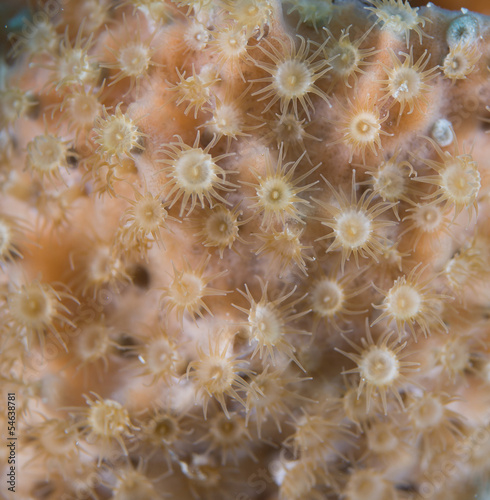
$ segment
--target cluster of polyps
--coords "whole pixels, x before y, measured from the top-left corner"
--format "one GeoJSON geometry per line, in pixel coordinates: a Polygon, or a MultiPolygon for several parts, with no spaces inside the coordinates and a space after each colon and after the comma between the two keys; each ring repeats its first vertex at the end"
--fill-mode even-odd
{"type": "Polygon", "coordinates": [[[50,22],[33,18],[32,29],[15,37],[12,54],[20,60],[0,71],[0,379],[17,391],[30,452],[47,461],[25,458],[26,498],[34,495],[50,500],[57,495],[151,499],[162,497],[212,499],[238,497],[288,500],[333,498],[398,500],[423,489],[427,477],[437,477],[441,455],[458,464],[440,495],[449,498],[457,481],[474,497],[471,466],[487,475],[489,464],[479,449],[464,463],[458,451],[484,426],[480,404],[489,394],[487,279],[489,265],[488,184],[483,124],[488,112],[488,20],[468,12],[448,13],[431,6],[416,9],[404,0],[349,1],[279,0],[95,0],[68,0],[50,22]],[[257,491],[256,475],[264,480],[257,491]]]}

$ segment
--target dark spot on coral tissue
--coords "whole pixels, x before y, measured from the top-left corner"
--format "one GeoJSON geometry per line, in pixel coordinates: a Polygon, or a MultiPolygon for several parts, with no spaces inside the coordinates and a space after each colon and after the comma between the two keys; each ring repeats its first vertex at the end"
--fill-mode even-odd
{"type": "Polygon", "coordinates": [[[51,481],[40,481],[35,484],[31,494],[34,498],[40,500],[44,500],[49,499],[54,492],[55,492],[55,488],[51,481]]]}
{"type": "Polygon", "coordinates": [[[120,356],[124,358],[128,358],[135,357],[136,354],[133,348],[138,345],[138,342],[131,336],[125,332],[121,332],[117,338],[116,341],[118,345],[117,352],[120,356]]]}
{"type": "Polygon", "coordinates": [[[139,155],[143,153],[146,148],[145,146],[146,142],[144,137],[143,136],[139,136],[137,140],[137,142],[138,146],[133,147],[131,150],[131,154],[134,154],[139,155]]]}
{"type": "Polygon", "coordinates": [[[136,468],[139,466],[141,459],[141,457],[136,455],[130,455],[129,459],[133,467],[136,468]]]}
{"type": "Polygon", "coordinates": [[[201,134],[199,143],[200,142],[199,146],[203,148],[207,147],[211,141],[215,138],[215,135],[210,133],[206,131],[203,131],[205,132],[201,134]]]}
{"type": "Polygon", "coordinates": [[[490,131],[490,114],[486,113],[483,117],[481,124],[483,130],[488,131],[490,131]]]}
{"type": "Polygon", "coordinates": [[[68,151],[67,159],[67,163],[70,168],[76,168],[78,165],[78,159],[79,157],[77,153],[74,148],[70,148],[68,151]]]}
{"type": "Polygon", "coordinates": [[[31,97],[32,103],[29,107],[27,113],[27,117],[32,120],[35,120],[39,118],[41,109],[41,104],[39,99],[35,97],[31,97]]]}
{"type": "Polygon", "coordinates": [[[110,72],[108,68],[102,67],[104,68],[100,68],[98,82],[99,87],[101,84],[108,79],[110,75],[110,72]]]}
{"type": "Polygon", "coordinates": [[[269,36],[269,31],[270,29],[268,24],[265,24],[263,27],[262,34],[262,38],[267,38],[268,34],[269,36]]]}
{"type": "Polygon", "coordinates": [[[131,278],[133,284],[139,288],[148,289],[150,285],[151,279],[149,272],[146,267],[140,264],[136,264],[130,271],[131,278]]]}
{"type": "Polygon", "coordinates": [[[416,489],[415,485],[411,484],[400,484],[395,487],[398,489],[398,490],[412,493],[416,493],[417,489],[416,489]]]}
{"type": "Polygon", "coordinates": [[[13,244],[12,247],[13,247],[13,251],[11,254],[10,260],[13,261],[17,260],[21,260],[22,251],[21,250],[17,245],[13,244]]]}
{"type": "Polygon", "coordinates": [[[412,0],[411,2],[410,0],[410,5],[412,8],[417,7],[423,7],[427,5],[427,0],[412,0]]]}

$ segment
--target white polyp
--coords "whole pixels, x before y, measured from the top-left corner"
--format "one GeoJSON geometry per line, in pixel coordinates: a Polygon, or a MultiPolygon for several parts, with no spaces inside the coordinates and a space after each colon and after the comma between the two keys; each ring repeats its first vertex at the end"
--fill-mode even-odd
{"type": "Polygon", "coordinates": [[[456,18],[450,23],[446,33],[446,40],[450,48],[451,48],[459,44],[457,43],[468,44],[472,43],[477,39],[479,30],[479,24],[476,18],[463,12],[463,15],[456,18]]]}
{"type": "Polygon", "coordinates": [[[433,126],[430,133],[432,138],[442,147],[449,146],[453,142],[454,138],[454,134],[452,124],[449,120],[443,118],[436,121],[433,126]]]}

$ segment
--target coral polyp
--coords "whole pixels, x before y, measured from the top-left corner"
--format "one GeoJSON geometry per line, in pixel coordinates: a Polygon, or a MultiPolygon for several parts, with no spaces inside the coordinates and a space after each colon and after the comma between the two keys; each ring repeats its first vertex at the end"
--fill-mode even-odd
{"type": "Polygon", "coordinates": [[[251,198],[255,203],[251,206],[263,214],[262,227],[268,229],[276,223],[282,223],[283,226],[287,220],[293,220],[298,222],[302,222],[300,206],[305,205],[309,205],[309,202],[298,195],[315,185],[315,183],[311,183],[305,186],[299,187],[298,185],[318,168],[319,164],[301,176],[295,176],[295,171],[297,167],[302,159],[302,156],[294,162],[284,163],[283,160],[282,147],[274,166],[272,159],[269,154],[266,158],[265,172],[253,172],[258,184],[247,184],[255,188],[256,195],[251,198]]]}
{"type": "Polygon", "coordinates": [[[471,219],[473,212],[477,213],[477,205],[476,201],[481,187],[481,175],[477,164],[470,153],[460,153],[458,147],[455,156],[447,151],[443,151],[433,140],[427,139],[431,142],[441,161],[427,160],[422,160],[426,165],[437,171],[439,175],[435,176],[424,176],[417,179],[417,181],[430,184],[436,186],[436,190],[425,198],[433,201],[437,203],[443,202],[446,208],[454,207],[454,216],[456,217],[462,210],[466,208],[468,212],[469,219],[471,219]]]}
{"type": "Polygon", "coordinates": [[[452,47],[443,62],[442,68],[445,77],[448,78],[454,82],[458,80],[464,80],[474,69],[481,56],[481,52],[479,48],[476,44],[465,43],[459,42],[456,46],[452,47]]]}
{"type": "Polygon", "coordinates": [[[258,46],[270,60],[273,64],[256,60],[255,64],[272,76],[253,80],[259,83],[269,83],[265,87],[257,91],[252,95],[261,95],[260,100],[270,100],[263,112],[267,111],[279,100],[282,114],[287,112],[291,105],[295,116],[298,116],[298,103],[309,118],[313,103],[310,94],[317,95],[328,103],[328,97],[315,82],[329,71],[328,62],[330,61],[321,58],[325,43],[312,51],[311,42],[299,36],[299,47],[296,49],[296,40],[289,38],[285,41],[281,40],[274,40],[278,47],[267,41],[267,49],[260,45],[258,46]]]}
{"type": "Polygon", "coordinates": [[[416,324],[426,337],[431,330],[439,328],[447,332],[447,327],[439,316],[440,305],[445,296],[434,292],[430,290],[429,281],[422,279],[424,269],[417,266],[411,270],[408,276],[402,276],[396,279],[391,288],[386,292],[382,292],[385,297],[381,305],[375,305],[374,307],[383,311],[373,324],[375,324],[387,318],[395,322],[401,340],[404,334],[406,324],[416,340],[416,324]]]}
{"type": "Polygon", "coordinates": [[[354,304],[352,299],[365,291],[367,287],[356,287],[352,285],[355,280],[355,273],[346,273],[339,277],[337,268],[335,267],[326,274],[320,267],[318,273],[313,279],[308,287],[308,300],[317,321],[324,320],[327,324],[331,324],[335,329],[340,330],[339,321],[345,321],[348,316],[355,314],[361,314],[365,311],[358,310],[354,304]]]}
{"type": "Polygon", "coordinates": [[[47,69],[52,72],[50,85],[55,85],[56,89],[67,86],[76,85],[91,85],[96,83],[100,73],[100,69],[89,53],[90,49],[93,44],[93,37],[84,38],[84,34],[81,26],[73,43],[71,40],[68,31],[65,31],[65,35],[59,46],[59,52],[55,54],[51,57],[51,61],[42,65],[47,69]]]}
{"type": "Polygon", "coordinates": [[[29,229],[24,222],[18,218],[0,214],[0,267],[2,267],[9,262],[11,262],[17,258],[22,258],[23,255],[18,245],[26,240],[26,235],[29,231],[29,229]]]}
{"type": "Polygon", "coordinates": [[[245,34],[249,37],[253,35],[262,37],[267,26],[271,19],[275,6],[271,0],[244,0],[237,2],[230,0],[223,0],[224,7],[228,12],[230,16],[235,22],[237,27],[244,30],[245,34]]]}
{"type": "Polygon", "coordinates": [[[68,171],[68,145],[61,138],[48,134],[36,136],[27,146],[28,157],[27,160],[27,167],[42,178],[47,177],[53,179],[62,179],[61,167],[68,171]]]}
{"type": "Polygon", "coordinates": [[[208,405],[211,399],[216,399],[219,403],[227,419],[231,419],[226,402],[227,396],[245,406],[245,402],[238,391],[250,390],[249,385],[240,374],[250,375],[251,371],[243,366],[243,362],[228,353],[229,346],[229,342],[225,342],[222,346],[220,341],[222,340],[220,335],[213,337],[210,334],[207,352],[198,346],[198,354],[199,358],[188,365],[187,373],[195,385],[198,395],[204,398],[203,409],[206,418],[208,405]]]}
{"type": "Polygon", "coordinates": [[[154,197],[150,192],[143,194],[135,191],[135,200],[128,199],[130,206],[123,215],[122,219],[124,224],[123,229],[123,238],[130,242],[129,246],[137,244],[143,247],[152,242],[156,242],[160,246],[164,246],[164,240],[161,232],[170,231],[166,221],[173,219],[168,213],[161,199],[157,196],[154,197]]]}
{"type": "Polygon", "coordinates": [[[297,334],[306,333],[287,324],[305,315],[309,311],[303,311],[299,313],[294,313],[294,305],[305,297],[298,298],[290,302],[286,302],[295,292],[296,288],[273,300],[268,299],[268,282],[261,282],[261,298],[257,303],[246,284],[245,292],[238,290],[245,299],[251,304],[249,309],[234,305],[237,309],[248,315],[248,321],[243,324],[247,330],[250,344],[256,344],[252,356],[259,354],[260,359],[266,357],[271,360],[272,364],[276,365],[276,350],[283,354],[301,367],[295,356],[295,347],[287,340],[286,334],[297,334]]]}
{"type": "Polygon", "coordinates": [[[212,140],[204,149],[199,147],[200,137],[198,133],[192,147],[186,144],[178,136],[178,142],[169,143],[163,151],[170,159],[162,159],[158,161],[168,166],[158,172],[163,172],[168,179],[166,197],[172,200],[169,207],[171,207],[182,197],[180,215],[181,217],[190,199],[191,203],[187,216],[193,211],[198,201],[203,209],[205,199],[212,207],[213,199],[226,204],[230,203],[216,190],[232,191],[233,184],[226,180],[226,172],[216,163],[230,154],[226,154],[213,157],[209,152],[214,145],[212,140]]]}
{"type": "Polygon", "coordinates": [[[377,54],[377,50],[373,48],[360,48],[363,43],[370,34],[371,30],[369,30],[358,39],[354,41],[351,40],[350,30],[352,26],[348,26],[346,29],[342,29],[341,34],[337,41],[327,28],[323,28],[329,35],[329,41],[325,49],[326,54],[332,68],[332,73],[338,79],[342,80],[347,88],[356,87],[359,77],[356,73],[367,74],[363,68],[371,63],[365,60],[377,54]],[[350,84],[350,80],[354,81],[354,85],[350,84]]]}
{"type": "Polygon", "coordinates": [[[177,71],[179,81],[172,87],[169,88],[176,93],[177,100],[176,101],[177,106],[186,102],[185,115],[194,108],[194,118],[196,118],[199,112],[205,104],[209,104],[211,99],[211,93],[210,88],[217,82],[218,78],[210,76],[205,71],[204,74],[196,73],[194,66],[192,69],[192,75],[186,77],[185,71],[181,73],[177,71]]]}
{"type": "Polygon", "coordinates": [[[84,432],[89,436],[89,440],[93,440],[101,449],[101,456],[105,454],[109,454],[112,443],[115,442],[119,445],[125,455],[128,454],[124,438],[130,437],[135,426],[131,422],[128,411],[123,405],[116,401],[102,398],[98,395],[92,393],[92,397],[85,395],[85,401],[89,408],[79,409],[75,410],[80,416],[81,423],[84,427],[84,432]]]}
{"type": "Polygon", "coordinates": [[[192,269],[188,262],[185,262],[182,270],[173,268],[174,274],[171,283],[163,289],[163,293],[161,296],[161,302],[166,304],[166,310],[169,312],[175,309],[180,322],[182,322],[185,311],[194,319],[196,314],[201,317],[204,309],[208,314],[212,314],[210,310],[203,299],[208,296],[215,296],[226,295],[226,291],[212,288],[207,286],[209,282],[223,275],[226,271],[210,276],[203,276],[210,258],[210,255],[207,259],[202,259],[196,269],[192,269]]]}
{"type": "Polygon", "coordinates": [[[400,201],[411,203],[410,195],[416,194],[416,190],[410,185],[410,179],[414,174],[413,166],[407,161],[400,161],[399,158],[401,151],[397,150],[389,159],[381,162],[377,167],[366,167],[367,172],[372,178],[364,183],[371,185],[373,190],[383,201],[394,203],[393,210],[398,220],[398,205],[400,201]]]}
{"type": "Polygon", "coordinates": [[[405,37],[407,49],[409,47],[410,37],[410,33],[412,30],[418,35],[420,43],[422,43],[422,37],[427,34],[423,30],[427,22],[433,22],[430,18],[418,14],[419,7],[412,8],[407,0],[367,0],[373,6],[366,9],[373,12],[382,24],[382,29],[387,31],[400,38],[405,37]]]}
{"type": "Polygon", "coordinates": [[[206,212],[204,221],[200,223],[201,230],[195,235],[199,237],[205,247],[213,247],[217,248],[221,259],[226,248],[231,249],[235,241],[245,242],[239,235],[239,227],[244,225],[246,221],[240,220],[240,216],[244,213],[236,206],[232,211],[220,203],[206,212]]]}
{"type": "Polygon", "coordinates": [[[400,386],[409,382],[405,374],[417,369],[418,362],[402,361],[409,353],[403,352],[408,342],[400,343],[395,339],[391,339],[393,332],[387,331],[379,337],[378,342],[374,342],[369,326],[366,322],[366,337],[361,339],[361,346],[356,345],[345,336],[344,338],[355,352],[347,352],[336,348],[336,350],[355,362],[357,367],[344,372],[345,374],[358,373],[360,378],[358,390],[358,397],[365,389],[366,393],[366,411],[369,411],[373,398],[379,395],[385,415],[388,411],[387,395],[391,393],[402,407],[404,406],[400,394],[400,386]]]}
{"type": "Polygon", "coordinates": [[[140,32],[138,30],[136,34],[136,39],[128,41],[117,40],[111,35],[116,45],[115,49],[108,47],[114,59],[114,62],[105,62],[102,66],[109,69],[117,71],[112,77],[109,85],[114,85],[126,78],[130,79],[129,93],[135,84],[141,79],[145,77],[149,69],[156,64],[152,60],[152,55],[153,51],[151,47],[152,36],[147,40],[142,40],[140,32]]]}
{"type": "Polygon", "coordinates": [[[69,292],[58,291],[49,284],[36,280],[17,286],[13,285],[10,291],[3,298],[8,306],[8,314],[3,316],[3,321],[9,328],[12,334],[19,337],[27,350],[31,348],[33,343],[38,339],[43,347],[45,343],[44,333],[49,331],[66,350],[66,345],[58,330],[60,326],[72,324],[69,318],[70,312],[62,300],[67,299],[75,300],[69,292]]]}
{"type": "Polygon", "coordinates": [[[370,257],[376,261],[378,260],[377,254],[382,253],[384,237],[378,232],[383,228],[392,225],[391,221],[376,220],[378,216],[392,207],[390,203],[380,202],[370,205],[376,193],[365,191],[357,201],[355,176],[353,174],[350,199],[342,192],[337,192],[329,182],[324,178],[333,195],[336,205],[319,200],[315,200],[322,209],[327,212],[330,217],[320,217],[322,225],[331,228],[331,232],[319,239],[334,239],[328,248],[327,253],[341,248],[342,256],[342,270],[346,262],[352,254],[359,267],[359,257],[370,257]]]}
{"type": "Polygon", "coordinates": [[[431,88],[428,83],[431,79],[436,77],[437,65],[425,71],[431,57],[425,51],[415,63],[413,60],[413,54],[411,50],[409,54],[403,53],[400,54],[406,59],[402,63],[391,50],[390,54],[392,65],[386,68],[387,76],[386,84],[387,98],[391,97],[393,101],[399,103],[399,118],[404,113],[406,106],[408,109],[407,114],[412,114],[415,108],[420,112],[427,108],[428,100],[426,94],[431,88]],[[423,102],[424,107],[420,106],[423,102]]]}
{"type": "Polygon", "coordinates": [[[102,157],[108,161],[122,160],[125,157],[131,156],[136,151],[145,150],[141,143],[142,135],[134,121],[123,112],[119,104],[114,113],[109,114],[105,106],[102,111],[104,116],[96,116],[94,129],[95,135],[94,142],[99,146],[97,150],[102,157]]]}
{"type": "Polygon", "coordinates": [[[210,50],[216,51],[218,58],[218,63],[224,69],[232,72],[234,70],[238,71],[243,81],[246,81],[240,62],[246,61],[249,47],[246,31],[235,24],[230,24],[223,27],[215,34],[213,40],[209,41],[210,50]]]}
{"type": "Polygon", "coordinates": [[[355,155],[360,155],[365,164],[365,160],[366,150],[370,150],[376,157],[378,150],[382,148],[381,137],[390,135],[382,129],[382,124],[388,119],[388,115],[382,117],[378,108],[372,102],[364,102],[357,100],[353,102],[349,100],[348,107],[342,106],[343,116],[340,129],[341,137],[335,141],[331,142],[331,145],[342,143],[347,146],[350,152],[349,163],[355,155]]]}

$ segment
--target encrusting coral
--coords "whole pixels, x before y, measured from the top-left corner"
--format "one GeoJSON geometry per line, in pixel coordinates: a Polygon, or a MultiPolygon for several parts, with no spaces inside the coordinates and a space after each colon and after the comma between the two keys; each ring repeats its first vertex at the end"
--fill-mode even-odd
{"type": "Polygon", "coordinates": [[[11,49],[0,63],[0,414],[2,437],[0,497],[30,500],[79,499],[380,500],[488,498],[490,467],[490,134],[490,18],[468,11],[446,11],[432,4],[419,8],[400,0],[38,0],[36,11],[12,20],[11,49]],[[15,494],[9,482],[7,393],[15,393],[16,417],[15,494]]]}

